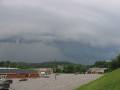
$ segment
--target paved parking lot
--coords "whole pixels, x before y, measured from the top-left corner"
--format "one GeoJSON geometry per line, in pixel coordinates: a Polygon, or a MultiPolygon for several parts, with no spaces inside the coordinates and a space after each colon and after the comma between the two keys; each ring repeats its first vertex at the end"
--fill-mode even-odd
{"type": "Polygon", "coordinates": [[[43,78],[31,79],[27,81],[18,82],[20,81],[18,80],[14,80],[14,82],[11,86],[11,89],[9,90],[72,90],[79,86],[87,83],[100,77],[102,75],[92,74],[76,74],[78,75],[70,74],[62,74],[58,75],[56,80],[55,81],[55,77],[54,75],[50,75],[50,78],[43,78]]]}

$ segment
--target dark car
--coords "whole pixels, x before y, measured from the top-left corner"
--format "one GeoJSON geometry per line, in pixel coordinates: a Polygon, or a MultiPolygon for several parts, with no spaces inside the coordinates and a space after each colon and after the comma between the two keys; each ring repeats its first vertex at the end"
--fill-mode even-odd
{"type": "Polygon", "coordinates": [[[11,84],[13,83],[13,80],[5,80],[4,82],[11,84]]]}
{"type": "Polygon", "coordinates": [[[10,89],[2,88],[0,90],[8,90],[10,89]]]}
{"type": "Polygon", "coordinates": [[[10,83],[4,81],[0,81],[0,90],[9,90],[10,86],[10,83]]]}
{"type": "Polygon", "coordinates": [[[27,81],[29,79],[23,78],[25,79],[21,79],[18,81],[27,81]]]}

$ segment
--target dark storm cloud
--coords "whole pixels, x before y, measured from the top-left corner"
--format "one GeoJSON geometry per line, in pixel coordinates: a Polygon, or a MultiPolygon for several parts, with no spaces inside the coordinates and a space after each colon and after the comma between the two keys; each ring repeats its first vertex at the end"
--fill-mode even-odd
{"type": "MultiPolygon", "coordinates": [[[[82,62],[81,59],[84,60],[85,58],[83,57],[88,56],[87,59],[88,58],[86,62],[90,59],[93,61],[99,59],[108,59],[118,53],[119,50],[113,49],[110,48],[115,48],[119,46],[120,44],[119,37],[120,39],[120,24],[119,26],[120,20],[120,11],[119,13],[120,5],[119,7],[120,1],[116,0],[82,0],[0,0],[0,47],[1,45],[0,50],[1,58],[13,58],[29,59],[33,60],[32,57],[39,57],[38,53],[43,57],[47,57],[49,58],[54,57],[60,59],[68,60],[76,59],[77,62],[82,62]],[[103,49],[109,48],[109,46],[111,51],[107,50],[105,54],[105,55],[100,56],[103,58],[98,57],[98,55],[105,51],[103,49]],[[28,55],[24,56],[22,53],[21,49],[25,50],[25,51],[28,55]],[[62,44],[62,46],[58,45],[55,41],[63,43],[62,44]],[[67,46],[71,48],[68,49],[64,47],[66,47],[66,46],[64,42],[68,43],[67,46]],[[92,55],[87,53],[93,50],[94,51],[92,55]],[[81,46],[81,44],[87,45],[86,48],[81,46]],[[15,46],[15,48],[10,50],[7,48],[12,48],[12,46],[15,46]],[[73,42],[75,43],[72,48],[70,43],[74,43],[73,42]],[[49,51],[53,54],[47,54],[48,50],[49,51]],[[16,43],[20,43],[20,46],[16,45],[16,43]],[[28,51],[27,46],[31,47],[28,51]],[[40,47],[34,47],[34,44],[38,46],[40,47]],[[6,46],[6,44],[10,44],[10,46],[6,46]],[[106,58],[106,55],[107,55],[111,56],[106,58]],[[9,55],[8,52],[13,52],[9,55]],[[96,57],[97,58],[91,57],[95,55],[96,57]],[[45,46],[43,48],[41,44],[45,46]],[[88,47],[94,47],[90,49],[88,47]],[[84,53],[82,53],[83,51],[83,47],[84,49],[84,53]],[[74,50],[73,47],[77,48],[74,50]],[[32,52],[37,51],[33,54],[32,52]],[[45,51],[44,55],[42,52],[45,51]],[[77,47],[76,46],[76,42],[77,43],[77,47]],[[45,56],[44,56],[45,52],[46,54],[45,56]],[[64,48],[64,50],[61,49],[64,48]]],[[[35,60],[38,61],[39,59],[35,60]]]]}

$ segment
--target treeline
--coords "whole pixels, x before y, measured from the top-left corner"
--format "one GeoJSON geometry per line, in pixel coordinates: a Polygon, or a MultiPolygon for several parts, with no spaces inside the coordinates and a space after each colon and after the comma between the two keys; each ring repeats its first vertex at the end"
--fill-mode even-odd
{"type": "Polygon", "coordinates": [[[84,73],[88,70],[89,66],[85,65],[77,64],[68,64],[70,65],[66,65],[60,66],[61,65],[57,66],[56,71],[58,73],[84,73]]]}
{"type": "Polygon", "coordinates": [[[53,61],[49,62],[37,63],[32,63],[29,65],[35,68],[45,68],[43,67],[47,68],[45,67],[49,68],[53,68],[54,70],[54,72],[59,73],[85,73],[87,71],[88,67],[88,65],[84,65],[72,63],[71,62],[59,61],[53,61]]]}
{"type": "Polygon", "coordinates": [[[88,68],[90,68],[86,65],[76,64],[68,62],[60,61],[53,61],[49,62],[37,63],[31,63],[17,62],[3,61],[0,62],[0,67],[9,67],[22,69],[26,69],[41,68],[53,68],[54,72],[59,73],[85,73],[88,68]]]}
{"type": "Polygon", "coordinates": [[[113,59],[109,61],[99,61],[95,62],[95,63],[92,67],[106,68],[108,68],[108,71],[110,71],[114,70],[118,68],[120,68],[120,53],[118,56],[113,59]]]}
{"type": "Polygon", "coordinates": [[[71,63],[70,62],[58,61],[47,62],[39,63],[32,63],[18,62],[2,61],[0,63],[0,67],[9,67],[16,68],[25,69],[40,68],[53,68],[54,70],[54,72],[61,73],[85,73],[89,68],[94,67],[104,68],[108,68],[108,71],[111,71],[115,69],[120,68],[120,54],[115,58],[113,59],[108,62],[109,61],[98,61],[96,62],[92,65],[86,65],[71,63]]]}
{"type": "Polygon", "coordinates": [[[17,62],[5,61],[1,61],[0,63],[0,67],[8,67],[15,68],[24,69],[28,69],[33,68],[31,66],[26,63],[21,62],[17,62]]]}

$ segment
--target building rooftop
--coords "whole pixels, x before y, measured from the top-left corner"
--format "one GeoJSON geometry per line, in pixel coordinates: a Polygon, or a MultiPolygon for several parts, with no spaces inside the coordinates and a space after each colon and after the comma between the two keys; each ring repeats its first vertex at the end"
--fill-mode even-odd
{"type": "Polygon", "coordinates": [[[0,67],[0,69],[17,69],[19,68],[15,68],[5,67],[0,67]]]}
{"type": "Polygon", "coordinates": [[[24,73],[22,74],[31,73],[35,73],[37,71],[33,70],[28,70],[16,69],[11,69],[5,68],[7,69],[3,68],[5,69],[0,69],[0,73],[16,73],[20,74],[24,73]]]}

